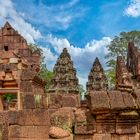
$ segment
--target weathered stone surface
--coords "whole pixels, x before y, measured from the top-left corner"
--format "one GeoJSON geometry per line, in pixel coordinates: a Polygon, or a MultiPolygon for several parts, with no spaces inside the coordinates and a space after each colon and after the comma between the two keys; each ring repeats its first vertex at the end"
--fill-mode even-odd
{"type": "Polygon", "coordinates": [[[109,134],[117,132],[116,131],[116,124],[114,123],[106,123],[102,122],[104,123],[96,123],[96,127],[97,133],[103,134],[106,133],[104,134],[108,133],[109,134]]]}
{"type": "Polygon", "coordinates": [[[140,90],[136,90],[133,95],[135,99],[135,101],[137,105],[138,109],[140,109],[140,90]]]}
{"type": "Polygon", "coordinates": [[[75,121],[79,123],[86,122],[87,119],[86,112],[85,110],[77,109],[75,112],[75,121]]]}
{"type": "Polygon", "coordinates": [[[93,140],[113,140],[111,138],[111,134],[94,134],[93,136],[93,140]]]}
{"type": "Polygon", "coordinates": [[[63,95],[59,94],[52,93],[47,95],[47,99],[46,100],[49,108],[54,109],[61,108],[62,106],[62,96],[63,95]]]}
{"type": "Polygon", "coordinates": [[[88,77],[88,81],[86,85],[87,91],[88,92],[92,91],[92,90],[96,91],[97,89],[97,91],[102,90],[106,90],[108,87],[107,79],[105,75],[104,71],[101,64],[100,63],[98,58],[96,57],[95,61],[94,62],[88,77]]]}
{"type": "Polygon", "coordinates": [[[110,91],[108,92],[109,98],[109,99],[112,111],[113,110],[119,110],[126,109],[126,105],[124,103],[123,97],[121,92],[117,91],[110,91]]]}
{"type": "Polygon", "coordinates": [[[119,135],[119,140],[129,140],[128,137],[128,135],[119,135]]]}
{"type": "Polygon", "coordinates": [[[90,106],[89,107],[92,111],[94,113],[101,113],[108,112],[109,108],[110,110],[109,99],[107,93],[105,92],[99,91],[101,92],[90,93],[89,98],[88,96],[89,103],[90,101],[90,106]]]}
{"type": "Polygon", "coordinates": [[[12,125],[16,124],[22,126],[33,126],[31,125],[35,126],[33,125],[38,126],[48,126],[50,125],[49,118],[48,110],[44,109],[33,109],[35,110],[29,109],[25,109],[27,110],[15,111],[10,111],[6,112],[8,113],[8,121],[10,125],[12,125]]]}
{"type": "Polygon", "coordinates": [[[132,109],[136,109],[137,106],[134,99],[132,95],[126,92],[122,92],[123,100],[124,100],[124,104],[125,104],[127,108],[132,109]]]}
{"type": "Polygon", "coordinates": [[[117,123],[116,126],[116,133],[119,134],[132,134],[137,133],[137,127],[136,123],[117,123]]]}
{"type": "Polygon", "coordinates": [[[29,69],[24,69],[23,71],[22,69],[21,80],[32,80],[36,74],[36,73],[32,71],[29,69]]]}
{"type": "Polygon", "coordinates": [[[46,138],[47,140],[48,136],[48,128],[45,126],[22,126],[16,125],[12,125],[10,126],[9,127],[9,138],[29,138],[33,139],[33,138],[37,139],[37,138],[41,139],[42,138],[46,138]]]}
{"type": "Polygon", "coordinates": [[[72,127],[74,123],[74,113],[72,108],[68,107],[63,107],[65,108],[62,108],[52,114],[51,113],[50,120],[52,126],[57,126],[63,128],[65,127],[66,128],[69,130],[71,130],[72,127]]]}
{"type": "Polygon", "coordinates": [[[140,137],[139,133],[135,133],[137,134],[132,134],[128,135],[129,139],[130,140],[139,140],[140,138],[140,137]]]}
{"type": "Polygon", "coordinates": [[[21,81],[20,84],[20,88],[21,92],[33,92],[33,85],[32,87],[33,83],[30,81],[21,81]]]}
{"type": "Polygon", "coordinates": [[[68,137],[70,136],[70,132],[61,128],[52,126],[49,131],[49,136],[53,138],[57,138],[58,139],[68,137]]]}
{"type": "Polygon", "coordinates": [[[77,90],[78,86],[78,80],[76,76],[76,70],[77,69],[73,68],[73,62],[71,60],[70,54],[68,52],[66,48],[65,47],[57,60],[56,64],[55,65],[53,70],[54,76],[52,80],[51,85],[49,91],[53,90],[53,92],[57,93],[61,93],[62,90],[64,94],[65,93],[71,93],[71,91],[77,94],[79,94],[79,91],[77,90]]]}
{"type": "Polygon", "coordinates": [[[80,95],[74,95],[70,94],[70,95],[65,94],[67,95],[62,95],[62,107],[79,107],[80,105],[80,95]]]}
{"type": "Polygon", "coordinates": [[[23,108],[26,109],[34,109],[35,107],[35,102],[34,95],[25,95],[23,98],[23,108]]]}
{"type": "Polygon", "coordinates": [[[94,126],[95,128],[94,124],[82,123],[76,123],[75,125],[74,134],[79,134],[83,135],[92,134],[95,132],[94,129],[95,131],[94,126]]]}
{"type": "Polygon", "coordinates": [[[93,140],[93,135],[74,135],[74,140],[93,140]]]}
{"type": "Polygon", "coordinates": [[[117,118],[116,114],[109,112],[111,113],[103,114],[97,114],[96,117],[96,122],[99,123],[115,123],[116,122],[116,118],[117,118]]]}

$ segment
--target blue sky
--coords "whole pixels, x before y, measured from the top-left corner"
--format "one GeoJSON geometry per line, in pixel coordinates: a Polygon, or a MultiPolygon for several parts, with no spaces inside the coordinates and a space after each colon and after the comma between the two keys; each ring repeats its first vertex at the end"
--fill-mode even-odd
{"type": "Polygon", "coordinates": [[[48,69],[52,70],[58,56],[61,52],[64,47],[67,47],[70,54],[74,63],[74,67],[76,67],[78,77],[81,83],[85,85],[89,71],[96,56],[99,58],[104,67],[106,67],[104,57],[107,52],[106,46],[109,44],[113,37],[123,31],[140,30],[140,0],[0,0],[0,27],[2,27],[6,21],[9,21],[12,26],[21,34],[23,35],[28,42],[35,43],[43,49],[46,64],[48,69]]]}

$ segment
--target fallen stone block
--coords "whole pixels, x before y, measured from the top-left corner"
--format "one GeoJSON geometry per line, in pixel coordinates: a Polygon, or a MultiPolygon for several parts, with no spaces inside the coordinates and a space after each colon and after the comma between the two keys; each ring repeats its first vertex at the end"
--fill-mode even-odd
{"type": "Polygon", "coordinates": [[[61,128],[52,126],[49,131],[49,135],[50,137],[58,139],[68,137],[70,136],[70,132],[61,128]]]}

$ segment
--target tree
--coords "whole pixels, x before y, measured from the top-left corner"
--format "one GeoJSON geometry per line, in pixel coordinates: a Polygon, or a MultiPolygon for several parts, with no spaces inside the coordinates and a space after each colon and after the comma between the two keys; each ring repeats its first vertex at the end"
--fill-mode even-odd
{"type": "Polygon", "coordinates": [[[108,53],[105,57],[107,61],[107,65],[109,68],[106,72],[109,82],[110,87],[112,88],[115,84],[115,74],[116,60],[117,56],[122,56],[124,59],[126,63],[127,51],[127,47],[129,42],[134,42],[135,45],[138,46],[140,45],[140,31],[131,31],[129,32],[122,32],[118,35],[120,36],[115,36],[113,40],[111,42],[107,47],[108,51],[108,53]]]}
{"type": "Polygon", "coordinates": [[[83,97],[84,99],[84,95],[85,91],[84,88],[82,84],[79,84],[78,86],[78,90],[80,94],[82,100],[83,97]]]}
{"type": "Polygon", "coordinates": [[[41,67],[41,69],[38,75],[43,79],[47,81],[47,83],[45,87],[46,92],[48,88],[49,89],[51,82],[52,79],[54,75],[53,72],[49,71],[46,67],[46,66],[42,64],[41,67]]]}

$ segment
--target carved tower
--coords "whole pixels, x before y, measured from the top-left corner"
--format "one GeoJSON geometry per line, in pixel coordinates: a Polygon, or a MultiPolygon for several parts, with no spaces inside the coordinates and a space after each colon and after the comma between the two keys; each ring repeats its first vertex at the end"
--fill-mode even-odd
{"type": "Polygon", "coordinates": [[[86,86],[87,90],[87,92],[91,91],[92,90],[106,90],[108,88],[108,84],[107,79],[106,77],[103,69],[101,63],[100,63],[98,58],[96,57],[95,61],[94,62],[88,77],[88,81],[86,86]]]}
{"type": "Polygon", "coordinates": [[[50,87],[49,92],[54,92],[59,93],[57,92],[62,93],[60,92],[67,93],[77,93],[75,94],[79,93],[78,90],[78,80],[76,76],[76,70],[73,66],[73,62],[71,60],[70,54],[68,52],[66,48],[64,48],[62,52],[57,60],[57,61],[55,65],[53,70],[54,74],[54,78],[52,79],[51,88],[50,87]]]}

